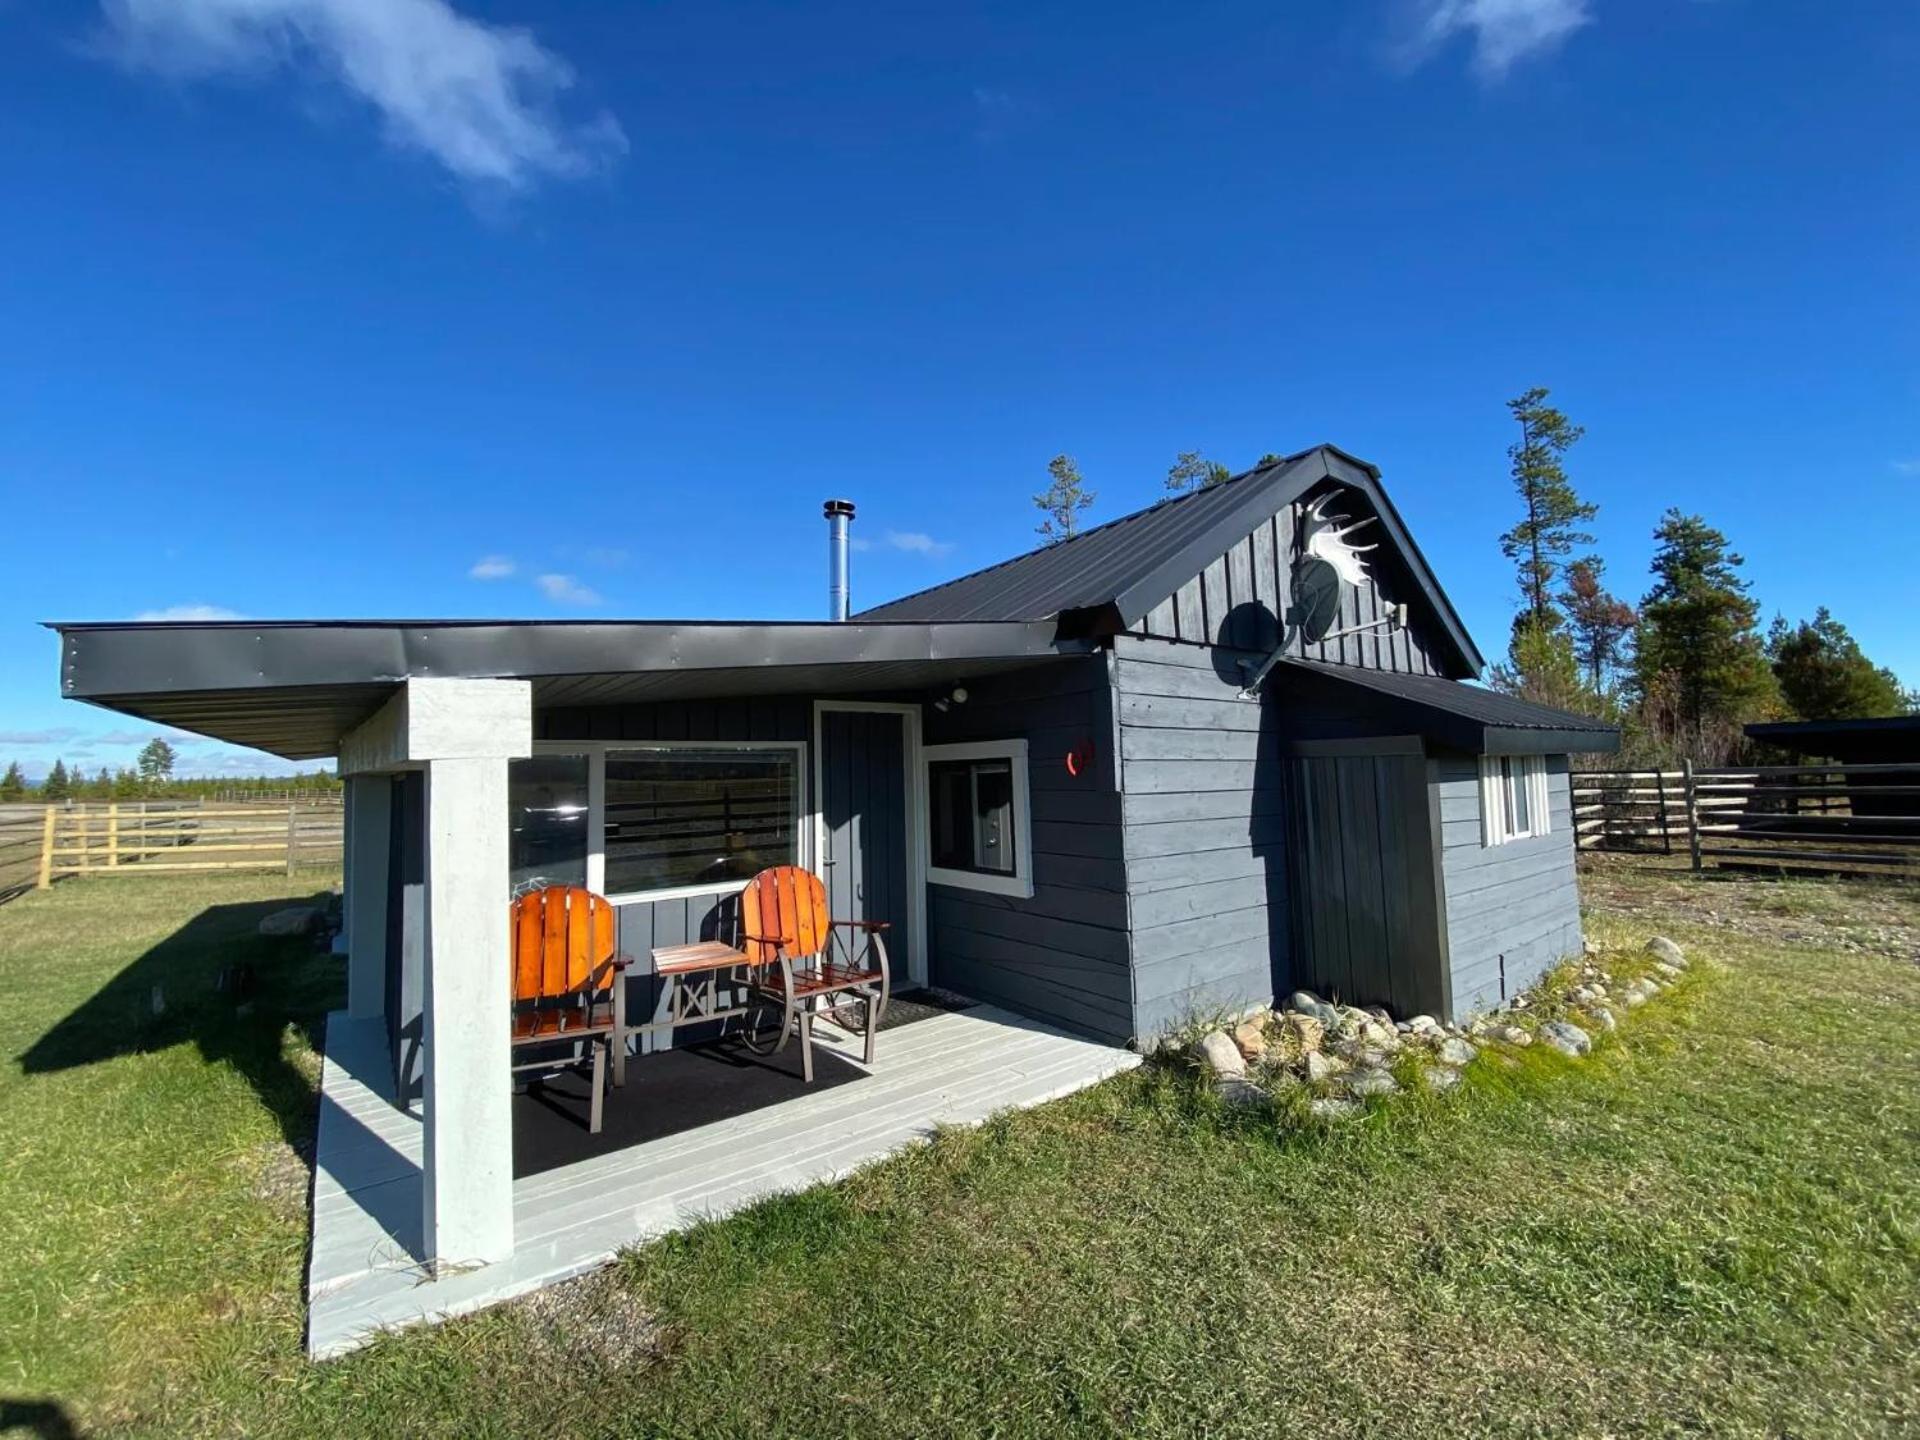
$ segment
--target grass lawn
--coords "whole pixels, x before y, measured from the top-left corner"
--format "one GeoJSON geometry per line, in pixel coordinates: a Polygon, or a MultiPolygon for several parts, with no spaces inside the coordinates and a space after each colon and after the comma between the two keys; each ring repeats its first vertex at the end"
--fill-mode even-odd
{"type": "Polygon", "coordinates": [[[1353,1435],[1627,1433],[1874,1435],[1920,1430],[1920,890],[1806,882],[1722,881],[1615,865],[1584,876],[1593,937],[1632,947],[1657,930],[1710,959],[1577,1064],[1534,1046],[1508,1061],[1483,1056],[1452,1095],[1401,1094],[1331,1131],[1283,1126],[1268,1112],[1225,1113],[1182,1072],[1152,1065],[1073,1099],[943,1138],[842,1184],[786,1198],[629,1255],[606,1275],[315,1367],[301,1357],[306,1138],[315,1068],[307,1030],[340,989],[339,963],[251,935],[257,915],[302,887],[280,878],[71,882],[0,911],[0,1432],[218,1435],[1031,1434],[1353,1435]],[[252,956],[258,984],[244,1001],[211,988],[215,973],[252,956]]]}

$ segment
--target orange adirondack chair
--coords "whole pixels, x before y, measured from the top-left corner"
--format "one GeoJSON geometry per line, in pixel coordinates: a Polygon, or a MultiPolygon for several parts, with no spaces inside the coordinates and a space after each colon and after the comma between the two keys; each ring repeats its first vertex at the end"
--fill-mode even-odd
{"type": "Polygon", "coordinates": [[[829,915],[823,881],[798,865],[765,869],[749,881],[739,900],[743,946],[755,995],[762,1007],[762,1024],[748,1026],[749,1043],[765,1051],[781,1050],[794,1032],[802,1039],[804,1080],[812,1082],[813,1023],[822,1002],[829,1013],[861,1004],[865,1064],[874,1063],[875,1034],[891,993],[886,941],[887,923],[834,920],[829,915]],[[772,1034],[772,1008],[779,1008],[777,1041],[772,1034]],[[835,932],[866,940],[856,955],[853,941],[835,932]]]}
{"type": "Polygon", "coordinates": [[[616,953],[616,915],[608,900],[580,887],[549,886],[514,899],[511,914],[513,996],[511,1018],[512,1072],[555,1068],[557,1064],[592,1064],[591,1132],[601,1131],[607,1062],[611,1058],[614,1086],[624,1085],[626,1037],[624,973],[631,957],[616,953]],[[586,1046],[570,1060],[519,1058],[530,1049],[586,1046]]]}

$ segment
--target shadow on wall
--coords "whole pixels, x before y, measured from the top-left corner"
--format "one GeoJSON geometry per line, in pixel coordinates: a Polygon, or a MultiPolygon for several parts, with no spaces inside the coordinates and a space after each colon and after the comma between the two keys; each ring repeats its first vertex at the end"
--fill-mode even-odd
{"type": "MultiPolygon", "coordinates": [[[[260,1100],[277,1118],[284,1137],[298,1148],[310,1137],[314,1118],[314,1085],[283,1055],[283,1032],[291,1023],[318,1049],[326,1012],[344,1003],[344,961],[315,952],[308,937],[262,938],[256,931],[263,916],[301,901],[281,899],[209,907],[127,966],[17,1057],[24,1074],[58,1073],[122,1056],[150,1053],[191,1041],[209,1063],[226,1063],[248,1079],[260,1100]]],[[[324,892],[309,903],[324,904],[324,892]]]]}
{"type": "MultiPolygon", "coordinates": [[[[1288,875],[1286,765],[1282,739],[1281,706],[1274,694],[1275,676],[1269,675],[1262,687],[1247,829],[1249,848],[1261,862],[1267,912],[1267,943],[1272,997],[1285,997],[1294,989],[1288,875]]],[[[1282,642],[1283,628],[1271,608],[1262,602],[1245,602],[1229,610],[1216,633],[1213,655],[1216,672],[1229,694],[1237,693],[1260,663],[1282,642]]]]}

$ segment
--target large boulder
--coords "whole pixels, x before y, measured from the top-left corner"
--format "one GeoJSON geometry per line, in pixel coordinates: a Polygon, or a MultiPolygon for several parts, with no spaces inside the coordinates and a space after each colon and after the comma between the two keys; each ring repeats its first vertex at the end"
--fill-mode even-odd
{"type": "Polygon", "coordinates": [[[1585,1030],[1568,1022],[1557,1020],[1552,1020],[1541,1024],[1538,1037],[1545,1043],[1569,1057],[1578,1058],[1590,1053],[1592,1043],[1591,1038],[1585,1030]]]}
{"type": "Polygon", "coordinates": [[[1448,1037],[1439,1044],[1436,1051],[1437,1058],[1445,1064],[1451,1066],[1460,1066],[1469,1063],[1476,1058],[1478,1051],[1471,1043],[1464,1039],[1456,1037],[1448,1037]]]}
{"type": "Polygon", "coordinates": [[[1249,1062],[1257,1062],[1266,1054],[1267,1042],[1263,1025],[1258,1018],[1251,1018],[1239,1024],[1234,1030],[1231,1038],[1242,1056],[1249,1062]]]}
{"type": "Polygon", "coordinates": [[[271,912],[259,921],[257,928],[259,935],[269,937],[285,937],[311,934],[323,921],[321,910],[313,906],[294,906],[271,912]]]}
{"type": "Polygon", "coordinates": [[[1648,939],[1643,952],[1655,960],[1681,970],[1688,968],[1688,962],[1682,949],[1672,940],[1664,936],[1657,935],[1648,939]]]}
{"type": "Polygon", "coordinates": [[[1247,1072],[1246,1060],[1232,1039],[1223,1031],[1214,1030],[1203,1036],[1195,1045],[1195,1051],[1216,1077],[1245,1077],[1247,1072]]]}

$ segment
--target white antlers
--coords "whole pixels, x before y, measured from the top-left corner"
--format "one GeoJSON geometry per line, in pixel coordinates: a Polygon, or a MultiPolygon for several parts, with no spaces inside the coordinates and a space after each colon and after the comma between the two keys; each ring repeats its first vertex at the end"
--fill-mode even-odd
{"type": "Polygon", "coordinates": [[[1379,547],[1375,545],[1356,546],[1348,544],[1344,537],[1374,522],[1374,517],[1368,517],[1343,528],[1337,528],[1349,517],[1343,516],[1326,517],[1322,512],[1333,496],[1323,495],[1308,507],[1303,517],[1306,534],[1302,547],[1304,552],[1328,562],[1347,583],[1358,586],[1369,582],[1361,554],[1379,547]]]}

